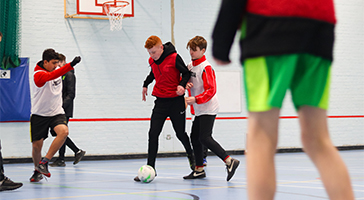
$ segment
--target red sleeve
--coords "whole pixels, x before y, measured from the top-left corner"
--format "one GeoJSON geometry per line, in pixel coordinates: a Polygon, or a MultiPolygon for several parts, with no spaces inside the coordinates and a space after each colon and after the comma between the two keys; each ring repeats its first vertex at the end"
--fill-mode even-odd
{"type": "Polygon", "coordinates": [[[45,83],[49,81],[57,78],[63,75],[69,71],[73,69],[73,67],[71,67],[70,62],[62,67],[50,72],[43,70],[38,72],[34,74],[34,80],[35,84],[37,87],[41,87],[45,85],[45,83]]]}
{"type": "Polygon", "coordinates": [[[196,96],[195,96],[197,105],[198,104],[202,104],[208,102],[216,93],[217,88],[216,87],[216,79],[214,71],[211,66],[206,66],[202,74],[204,92],[196,96]]]}

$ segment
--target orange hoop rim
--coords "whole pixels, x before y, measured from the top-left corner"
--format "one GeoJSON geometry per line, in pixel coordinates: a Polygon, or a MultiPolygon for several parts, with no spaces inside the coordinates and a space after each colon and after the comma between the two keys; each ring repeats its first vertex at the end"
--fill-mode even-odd
{"type": "Polygon", "coordinates": [[[108,1],[103,3],[103,6],[106,6],[107,5],[111,7],[125,7],[130,4],[128,1],[120,1],[116,0],[118,1],[108,1]],[[117,3],[125,3],[121,5],[117,5],[117,3]]]}
{"type": "Polygon", "coordinates": [[[107,14],[105,10],[106,7],[109,13],[109,7],[119,8],[118,10],[127,6],[130,4],[128,1],[120,1],[116,0],[118,1],[107,1],[103,3],[103,13],[106,14],[107,14]],[[123,3],[125,4],[118,5],[116,4],[119,3],[123,3]]]}

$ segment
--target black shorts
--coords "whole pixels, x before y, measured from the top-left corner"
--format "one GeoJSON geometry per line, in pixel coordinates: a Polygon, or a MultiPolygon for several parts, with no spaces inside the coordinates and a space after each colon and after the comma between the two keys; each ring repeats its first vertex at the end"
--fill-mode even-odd
{"type": "MultiPolygon", "coordinates": [[[[52,127],[50,130],[51,135],[54,137],[58,136],[57,135],[55,131],[54,131],[52,127]]],[[[68,125],[69,119],[70,118],[66,116],[66,121],[68,125]]]]}
{"type": "Polygon", "coordinates": [[[61,114],[49,117],[46,117],[33,114],[30,119],[30,128],[31,142],[36,141],[43,139],[46,139],[48,136],[49,128],[53,129],[58,125],[63,124],[67,126],[67,123],[65,114],[61,114]]]}

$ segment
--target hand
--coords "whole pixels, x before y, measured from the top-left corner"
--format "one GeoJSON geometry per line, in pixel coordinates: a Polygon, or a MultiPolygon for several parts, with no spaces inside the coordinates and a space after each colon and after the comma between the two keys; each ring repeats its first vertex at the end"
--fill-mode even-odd
{"type": "Polygon", "coordinates": [[[188,82],[186,85],[186,89],[191,89],[193,87],[193,83],[192,82],[188,82]]]}
{"type": "Polygon", "coordinates": [[[215,61],[217,65],[227,65],[231,63],[230,61],[223,61],[216,58],[214,58],[214,62],[215,61]]]}
{"type": "Polygon", "coordinates": [[[143,87],[142,94],[142,101],[146,101],[147,91],[147,87],[143,87]]]}
{"type": "Polygon", "coordinates": [[[76,56],[70,64],[72,67],[73,67],[81,61],[81,57],[80,56],[76,56]]]}
{"type": "Polygon", "coordinates": [[[196,103],[196,101],[195,97],[187,97],[186,96],[185,101],[188,105],[192,105],[192,104],[196,103]]]}
{"type": "Polygon", "coordinates": [[[185,88],[183,86],[179,85],[177,87],[177,92],[176,90],[177,95],[181,96],[182,95],[185,93],[185,88]]]}

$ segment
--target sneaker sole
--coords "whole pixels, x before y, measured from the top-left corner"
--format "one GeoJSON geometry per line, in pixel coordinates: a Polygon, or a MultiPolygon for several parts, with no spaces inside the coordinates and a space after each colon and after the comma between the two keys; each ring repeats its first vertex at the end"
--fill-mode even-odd
{"type": "Polygon", "coordinates": [[[0,191],[14,190],[19,188],[23,186],[23,184],[16,186],[0,186],[1,187],[0,191]]]}
{"type": "Polygon", "coordinates": [[[39,182],[44,178],[42,177],[41,179],[37,180],[33,178],[34,179],[30,179],[30,182],[39,182]]]}
{"type": "Polygon", "coordinates": [[[197,179],[201,179],[206,177],[206,175],[202,176],[199,176],[191,178],[187,177],[183,177],[183,179],[188,180],[197,179]]]}
{"type": "Polygon", "coordinates": [[[42,169],[41,171],[38,167],[36,168],[38,172],[47,177],[51,177],[51,173],[47,172],[49,173],[42,172],[42,169]]]}

